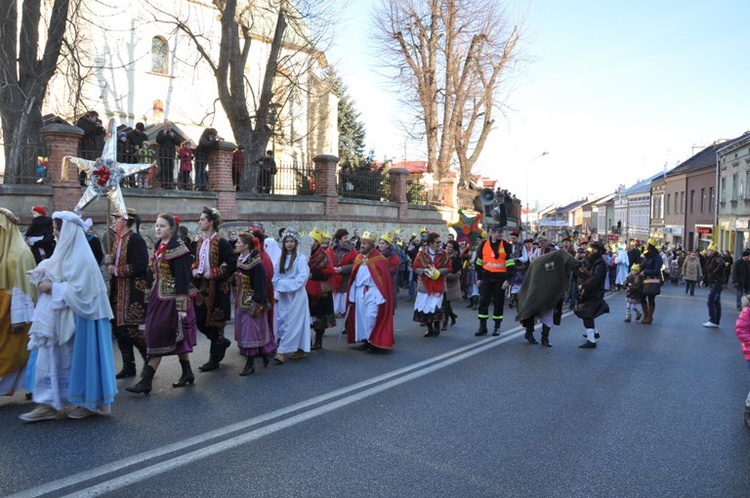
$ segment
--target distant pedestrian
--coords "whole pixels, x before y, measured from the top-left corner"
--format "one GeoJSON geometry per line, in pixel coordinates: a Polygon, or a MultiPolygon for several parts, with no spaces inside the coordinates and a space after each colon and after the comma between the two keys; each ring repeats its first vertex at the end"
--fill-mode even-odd
{"type": "Polygon", "coordinates": [[[331,286],[329,282],[335,271],[332,261],[322,246],[324,236],[321,230],[314,228],[309,234],[312,240],[311,253],[309,260],[310,273],[306,287],[308,294],[309,312],[312,322],[311,326],[315,333],[315,339],[310,349],[314,350],[321,349],[325,329],[335,327],[336,323],[331,286]]]}
{"type": "Polygon", "coordinates": [[[685,284],[685,293],[694,296],[696,283],[702,279],[702,270],[697,251],[692,251],[684,261],[682,268],[682,273],[685,284]]]}
{"type": "Polygon", "coordinates": [[[345,229],[341,228],[336,231],[333,236],[331,245],[327,251],[333,262],[334,268],[334,274],[330,280],[333,294],[334,312],[337,317],[344,317],[347,307],[347,290],[349,286],[349,279],[357,253],[356,250],[349,240],[349,232],[345,229]]]}
{"type": "Polygon", "coordinates": [[[208,182],[207,169],[209,153],[217,148],[221,140],[216,129],[212,128],[206,128],[200,137],[199,142],[195,150],[195,189],[199,191],[206,191],[208,182]]]}
{"type": "Polygon", "coordinates": [[[158,134],[156,140],[159,145],[159,168],[161,188],[166,189],[174,189],[174,162],[176,155],[176,149],[180,142],[179,138],[173,129],[173,125],[170,121],[166,121],[163,126],[162,130],[158,134]]]}
{"type": "Polygon", "coordinates": [[[643,280],[640,274],[641,270],[639,263],[631,266],[631,270],[624,283],[624,287],[626,290],[626,315],[624,322],[632,322],[632,315],[635,314],[635,320],[638,321],[642,318],[641,304],[643,284],[643,280]]]}
{"type": "Polygon", "coordinates": [[[708,247],[706,251],[706,257],[705,272],[701,283],[701,287],[708,287],[709,291],[707,303],[709,314],[709,320],[703,324],[704,327],[713,328],[719,328],[722,313],[721,300],[721,296],[726,274],[724,258],[718,250],[717,245],[712,243],[708,247]]]}
{"type": "Polygon", "coordinates": [[[750,249],[745,249],[742,253],[741,258],[734,262],[731,269],[731,282],[736,291],[736,297],[737,309],[741,310],[741,297],[750,293],[750,249]]]}
{"type": "Polygon", "coordinates": [[[657,242],[655,239],[650,239],[646,244],[646,248],[640,260],[641,273],[644,283],[641,302],[644,316],[640,323],[645,324],[651,324],[655,313],[655,297],[660,294],[661,281],[663,282],[662,270],[663,264],[663,260],[656,246],[657,242]]]}
{"type": "Polygon", "coordinates": [[[189,141],[184,141],[178,150],[177,155],[179,162],[179,168],[178,179],[180,190],[192,190],[191,173],[193,169],[193,164],[192,162],[195,156],[189,141]]]}
{"type": "Polygon", "coordinates": [[[444,297],[445,277],[450,271],[450,261],[442,246],[439,234],[434,231],[427,235],[425,249],[418,252],[413,264],[414,271],[419,283],[415,300],[413,320],[426,325],[428,330],[423,337],[436,337],[440,335],[440,324],[442,317],[442,304],[444,297]]]}

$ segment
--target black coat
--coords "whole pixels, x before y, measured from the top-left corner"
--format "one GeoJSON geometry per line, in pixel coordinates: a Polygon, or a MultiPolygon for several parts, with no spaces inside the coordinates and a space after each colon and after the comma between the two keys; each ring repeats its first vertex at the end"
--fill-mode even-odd
{"type": "Polygon", "coordinates": [[[609,312],[609,308],[604,298],[604,287],[607,274],[607,267],[606,263],[602,257],[597,257],[589,256],[585,264],[586,271],[579,275],[579,301],[575,311],[576,316],[583,319],[590,318],[592,319],[609,312]]]}
{"type": "Polygon", "coordinates": [[[736,289],[750,289],[750,261],[747,261],[742,258],[733,263],[731,274],[731,282],[736,289]]]}
{"type": "Polygon", "coordinates": [[[43,237],[42,239],[29,244],[37,264],[43,259],[49,258],[52,254],[56,245],[54,237],[53,227],[51,218],[47,216],[39,216],[32,219],[31,224],[25,234],[25,238],[36,237],[43,237]],[[44,256],[41,255],[43,251],[44,256]]]}

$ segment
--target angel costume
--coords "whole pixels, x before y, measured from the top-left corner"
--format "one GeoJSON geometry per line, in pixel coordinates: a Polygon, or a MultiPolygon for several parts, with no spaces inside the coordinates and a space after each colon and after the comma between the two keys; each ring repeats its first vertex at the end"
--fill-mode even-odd
{"type": "Polygon", "coordinates": [[[52,257],[41,262],[36,269],[29,273],[29,279],[37,285],[44,280],[52,281],[52,292],[40,295],[29,334],[29,349],[38,349],[33,400],[58,410],[68,403],[104,414],[109,414],[114,397],[117,393],[110,321],[113,317],[104,281],[84,233],[90,226],[90,220],[85,221],[70,211],[55,212],[51,218],[63,220],[57,247],[52,257]]]}
{"type": "Polygon", "coordinates": [[[291,255],[287,255],[285,261],[275,261],[273,280],[274,291],[278,298],[278,302],[274,309],[276,327],[275,331],[279,341],[277,352],[281,354],[295,353],[299,350],[310,352],[310,320],[308,298],[305,286],[309,276],[309,269],[307,258],[298,252],[293,262],[291,260],[291,255]],[[285,269],[284,274],[279,270],[282,263],[285,269]]]}

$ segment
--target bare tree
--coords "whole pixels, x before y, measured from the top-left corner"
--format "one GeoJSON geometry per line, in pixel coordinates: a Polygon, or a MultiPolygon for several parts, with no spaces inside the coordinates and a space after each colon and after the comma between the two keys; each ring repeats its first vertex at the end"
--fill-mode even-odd
{"type": "Polygon", "coordinates": [[[403,100],[417,112],[421,129],[427,145],[428,169],[438,178],[446,177],[455,158],[460,162],[462,179],[468,180],[473,166],[481,153],[493,124],[492,111],[498,104],[496,99],[503,71],[512,60],[519,38],[518,28],[509,28],[498,0],[383,0],[383,4],[375,15],[386,64],[396,71],[398,81],[409,98],[403,100]]]}
{"type": "Polygon", "coordinates": [[[187,36],[197,49],[201,60],[209,66],[216,80],[219,100],[232,128],[236,143],[246,147],[246,162],[241,181],[241,191],[252,191],[256,190],[257,168],[249,167],[253,160],[263,156],[274,130],[275,122],[291,93],[291,89],[305,88],[301,80],[310,65],[294,62],[300,53],[308,60],[322,56],[319,47],[322,39],[319,32],[314,36],[310,26],[317,17],[325,17],[324,1],[313,0],[301,6],[299,1],[295,6],[287,0],[274,0],[246,1],[239,5],[237,0],[213,0],[213,5],[220,13],[221,33],[217,58],[210,45],[211,37],[187,18],[169,8],[162,8],[155,2],[150,3],[156,21],[170,24],[187,36]],[[270,44],[263,77],[259,88],[254,88],[248,81],[246,72],[251,44],[260,40],[270,44]],[[273,32],[263,33],[270,21],[273,32]]]}
{"type": "Polygon", "coordinates": [[[70,0],[55,0],[49,12],[50,17],[45,28],[41,0],[0,0],[0,102],[0,116],[5,145],[6,183],[17,183],[32,178],[37,154],[41,142],[39,129],[42,123],[41,109],[49,81],[56,69],[68,18],[70,0]],[[46,38],[44,46],[40,47],[40,34],[46,27],[46,38]],[[21,5],[21,15],[19,20],[19,5],[21,5]]]}

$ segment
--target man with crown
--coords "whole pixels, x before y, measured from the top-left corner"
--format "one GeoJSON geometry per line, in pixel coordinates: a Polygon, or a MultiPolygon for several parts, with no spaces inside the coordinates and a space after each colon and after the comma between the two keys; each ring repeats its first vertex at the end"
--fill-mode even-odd
{"type": "Polygon", "coordinates": [[[355,260],[350,280],[348,294],[349,308],[346,325],[347,343],[363,342],[358,348],[370,352],[372,348],[391,349],[395,343],[393,323],[394,305],[395,300],[389,262],[376,248],[376,236],[372,233],[366,230],[361,237],[360,251],[355,260]]]}
{"type": "Polygon", "coordinates": [[[324,333],[327,328],[335,327],[336,323],[334,312],[333,298],[329,281],[335,272],[333,262],[322,245],[324,238],[324,232],[315,227],[309,234],[312,240],[311,254],[308,262],[310,274],[306,286],[308,296],[309,310],[312,321],[311,326],[315,333],[314,341],[311,347],[312,350],[321,349],[324,333]]]}

